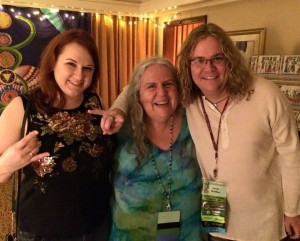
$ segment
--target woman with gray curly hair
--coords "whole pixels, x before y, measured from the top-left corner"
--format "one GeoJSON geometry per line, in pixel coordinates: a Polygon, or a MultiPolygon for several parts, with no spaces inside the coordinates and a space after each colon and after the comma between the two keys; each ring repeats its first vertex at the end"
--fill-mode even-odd
{"type": "Polygon", "coordinates": [[[128,116],[124,126],[118,134],[117,148],[115,154],[116,161],[113,170],[112,176],[114,191],[114,200],[112,205],[113,213],[113,224],[111,240],[139,241],[144,240],[167,240],[161,238],[174,237],[170,240],[193,241],[201,240],[200,223],[200,189],[201,175],[197,161],[193,142],[187,127],[185,112],[181,107],[179,98],[180,94],[179,81],[176,69],[168,60],[160,57],[154,57],[143,61],[135,68],[128,89],[127,102],[129,107],[128,116]]]}

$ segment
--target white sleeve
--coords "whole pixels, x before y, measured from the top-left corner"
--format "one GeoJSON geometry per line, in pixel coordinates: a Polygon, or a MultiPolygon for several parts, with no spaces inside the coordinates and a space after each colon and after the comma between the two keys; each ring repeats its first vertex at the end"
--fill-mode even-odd
{"type": "Polygon", "coordinates": [[[123,112],[127,114],[128,108],[127,104],[127,100],[128,86],[125,86],[122,91],[116,99],[110,108],[111,110],[115,108],[121,109],[123,112]]]}

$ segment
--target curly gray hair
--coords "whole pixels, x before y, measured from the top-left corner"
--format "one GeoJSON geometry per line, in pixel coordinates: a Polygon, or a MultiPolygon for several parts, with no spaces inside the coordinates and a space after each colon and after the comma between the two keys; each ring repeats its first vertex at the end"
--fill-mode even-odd
{"type": "MultiPolygon", "coordinates": [[[[147,136],[146,124],[145,122],[146,114],[140,102],[140,98],[139,93],[141,82],[141,77],[145,71],[148,67],[154,64],[160,64],[165,66],[169,69],[172,74],[176,84],[178,92],[180,90],[179,86],[180,86],[178,74],[176,69],[171,62],[167,59],[163,57],[154,57],[146,59],[137,65],[131,77],[128,89],[127,96],[127,103],[129,108],[128,117],[128,123],[127,127],[131,137],[133,137],[133,145],[137,155],[137,161],[140,162],[147,156],[148,152],[146,134],[147,136]]],[[[177,103],[182,103],[179,99],[177,103]]],[[[178,98],[181,97],[179,93],[178,98]]]]}

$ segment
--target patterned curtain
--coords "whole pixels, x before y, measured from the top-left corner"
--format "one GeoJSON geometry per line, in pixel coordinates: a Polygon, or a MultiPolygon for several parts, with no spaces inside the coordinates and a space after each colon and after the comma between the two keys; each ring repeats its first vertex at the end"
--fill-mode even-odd
{"type": "Polygon", "coordinates": [[[101,74],[97,91],[104,103],[106,108],[110,107],[117,96],[128,83],[132,71],[135,65],[143,59],[147,57],[154,56],[156,51],[156,29],[153,22],[148,19],[141,19],[134,17],[128,17],[108,16],[100,14],[94,14],[92,17],[92,35],[96,41],[99,51],[101,71],[101,74]]]}

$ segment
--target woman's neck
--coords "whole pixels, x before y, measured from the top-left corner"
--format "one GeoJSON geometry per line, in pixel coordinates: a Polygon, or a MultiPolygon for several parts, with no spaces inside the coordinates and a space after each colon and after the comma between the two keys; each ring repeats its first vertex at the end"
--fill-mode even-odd
{"type": "MultiPolygon", "coordinates": [[[[65,96],[65,103],[63,107],[63,109],[67,110],[70,109],[74,109],[80,106],[81,105],[84,98],[84,95],[79,95],[81,96],[71,97],[65,96]]],[[[55,106],[55,103],[54,104],[55,106]]]]}
{"type": "Polygon", "coordinates": [[[169,150],[170,146],[170,138],[172,138],[172,143],[176,140],[180,130],[181,124],[181,116],[180,111],[176,111],[169,119],[164,122],[154,122],[156,121],[147,122],[147,138],[155,145],[159,148],[163,150],[169,150]]]}

